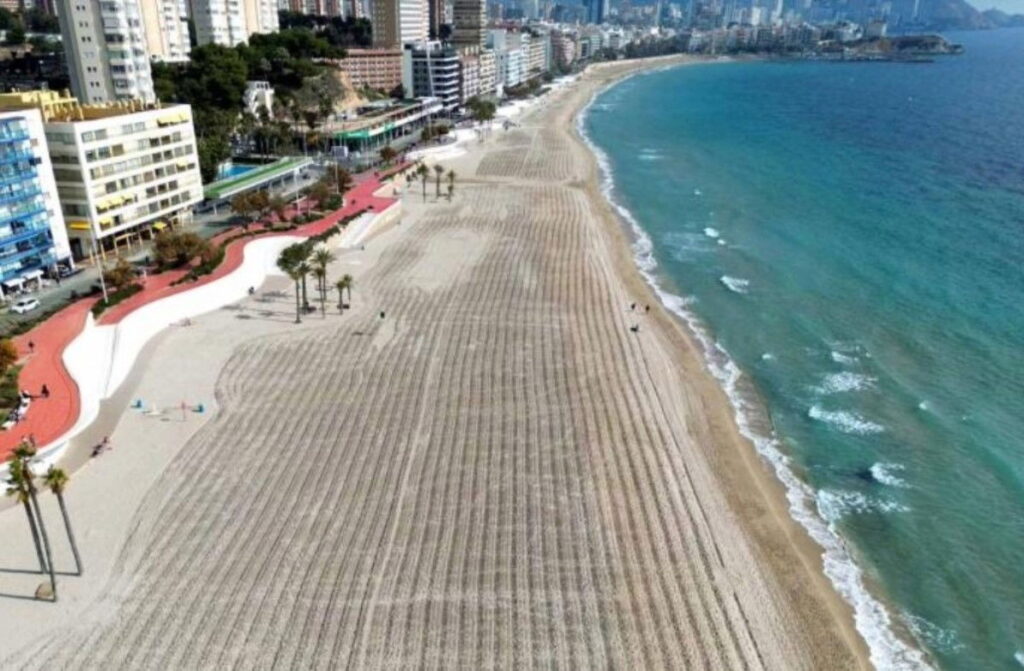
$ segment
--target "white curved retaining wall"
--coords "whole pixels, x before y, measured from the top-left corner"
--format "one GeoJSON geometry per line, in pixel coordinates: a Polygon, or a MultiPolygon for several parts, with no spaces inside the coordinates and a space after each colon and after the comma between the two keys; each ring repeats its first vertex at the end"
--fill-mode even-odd
{"type": "MultiPolygon", "coordinates": [[[[280,273],[275,264],[282,248],[304,239],[296,236],[276,236],[251,240],[244,246],[242,264],[229,274],[205,285],[155,301],[132,312],[116,325],[97,325],[90,313],[83,330],[64,350],[63,361],[68,373],[77,384],[80,401],[79,415],[72,427],[61,436],[40,450],[34,462],[34,471],[41,473],[56,462],[75,436],[98,418],[101,401],[113,395],[126,378],[145,344],[160,331],[173,324],[217,309],[245,297],[250,286],[260,286],[268,275],[280,273]]],[[[6,478],[8,468],[4,464],[0,468],[0,479],[6,478]]]]}
{"type": "Polygon", "coordinates": [[[102,386],[104,399],[111,397],[127,377],[139,354],[147,342],[164,328],[187,319],[221,308],[246,296],[249,287],[259,287],[269,274],[279,273],[275,263],[282,249],[303,239],[295,236],[276,236],[265,238],[257,238],[244,245],[242,265],[231,273],[210,283],[147,304],[130,313],[116,325],[97,328],[113,330],[112,351],[106,379],[102,386]]]}
{"type": "MultiPolygon", "coordinates": [[[[97,325],[90,313],[82,332],[66,348],[63,355],[64,366],[78,387],[80,410],[74,425],[61,436],[39,450],[32,467],[40,474],[56,462],[75,436],[98,418],[101,402],[114,394],[127,377],[146,343],[164,328],[222,307],[246,297],[249,287],[259,287],[269,275],[280,275],[276,262],[281,250],[289,245],[306,239],[296,236],[274,236],[254,239],[245,244],[241,266],[229,274],[207,284],[150,303],[130,313],[116,325],[97,325]]],[[[400,201],[395,202],[380,213],[365,213],[350,223],[340,235],[336,247],[353,247],[366,238],[375,224],[400,214],[400,201]]],[[[5,480],[8,474],[7,464],[0,464],[0,480],[5,480]]]]}

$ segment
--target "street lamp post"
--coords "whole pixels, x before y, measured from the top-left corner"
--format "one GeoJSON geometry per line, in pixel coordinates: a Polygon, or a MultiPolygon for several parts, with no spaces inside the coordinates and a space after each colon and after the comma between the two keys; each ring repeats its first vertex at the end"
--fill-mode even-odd
{"type": "Polygon", "coordinates": [[[95,238],[92,238],[92,249],[94,261],[99,269],[99,276],[103,298],[105,306],[109,304],[109,300],[104,276],[104,269],[97,252],[97,248],[95,238]]]}

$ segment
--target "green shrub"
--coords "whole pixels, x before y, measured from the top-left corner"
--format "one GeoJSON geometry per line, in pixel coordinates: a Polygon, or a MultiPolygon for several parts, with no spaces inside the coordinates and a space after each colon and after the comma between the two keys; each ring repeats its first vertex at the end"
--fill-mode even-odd
{"type": "Polygon", "coordinates": [[[139,284],[131,284],[107,295],[109,300],[105,303],[103,298],[98,299],[91,308],[92,316],[97,317],[108,308],[112,307],[140,292],[144,288],[139,284]]]}
{"type": "Polygon", "coordinates": [[[20,396],[19,375],[21,368],[20,366],[11,366],[0,378],[0,408],[5,416],[8,411],[17,407],[20,403],[20,396]]]}

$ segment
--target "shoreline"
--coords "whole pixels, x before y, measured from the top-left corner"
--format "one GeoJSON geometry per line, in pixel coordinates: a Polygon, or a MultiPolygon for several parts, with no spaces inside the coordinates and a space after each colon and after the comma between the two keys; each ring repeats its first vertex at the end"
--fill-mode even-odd
{"type": "MultiPolygon", "coordinates": [[[[616,221],[634,266],[658,305],[681,331],[685,344],[681,349],[700,358],[705,373],[713,378],[732,416],[720,435],[725,441],[737,443],[748,470],[774,511],[800,561],[823,587],[830,608],[865,668],[932,669],[927,652],[894,632],[890,607],[866,586],[867,579],[847,541],[819,517],[813,491],[793,470],[781,446],[763,402],[750,379],[713,338],[699,317],[688,309],[685,299],[664,286],[665,278],[654,255],[653,242],[630,211],[614,199],[614,176],[607,156],[586,134],[584,127],[591,106],[603,94],[634,76],[687,65],[707,65],[734,62],[738,59],[695,59],[684,55],[634,61],[596,86],[588,100],[573,111],[571,133],[593,156],[597,175],[593,180],[610,214],[616,221]]],[[[607,71],[617,64],[603,64],[607,71]]]]}
{"type": "MultiPolygon", "coordinates": [[[[5,632],[14,663],[45,668],[107,659],[129,665],[135,654],[167,667],[336,664],[333,647],[358,666],[372,668],[451,661],[518,668],[530,663],[575,666],[834,669],[870,669],[844,604],[814,565],[812,543],[786,512],[781,487],[736,429],[729,405],[682,323],[661,306],[635,266],[625,230],[601,192],[598,161],[574,130],[575,118],[595,90],[618,70],[589,72],[521,114],[521,128],[492,134],[454,163],[461,179],[455,200],[427,199],[415,183],[405,190],[408,218],[339,260],[333,271],[354,273],[358,287],[353,311],[292,325],[288,281],[159,338],[125,390],[169,408],[181,397],[212,399],[206,415],[150,417],[130,411],[112,419],[114,451],[81,470],[68,494],[90,572],[84,578],[63,581],[61,603],[0,602],[18,625],[5,632]],[[629,334],[623,306],[640,297],[651,298],[641,335],[629,334]],[[273,468],[283,451],[292,456],[287,469],[273,468]]],[[[32,561],[19,516],[0,513],[0,530],[18,539],[21,564],[32,561]]],[[[671,57],[618,67],[631,71],[683,60],[671,57]]],[[[0,576],[11,593],[16,578],[0,576]]]]}

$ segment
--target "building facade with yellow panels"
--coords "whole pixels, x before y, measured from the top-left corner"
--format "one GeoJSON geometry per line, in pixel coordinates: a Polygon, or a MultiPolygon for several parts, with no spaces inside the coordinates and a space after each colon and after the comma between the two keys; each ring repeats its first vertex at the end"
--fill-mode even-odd
{"type": "Polygon", "coordinates": [[[133,102],[88,106],[53,91],[0,95],[0,110],[30,106],[42,110],[47,145],[73,255],[77,258],[89,255],[94,245],[102,253],[140,240],[166,227],[189,222],[193,205],[202,200],[203,194],[190,105],[156,106],[133,102]]]}

